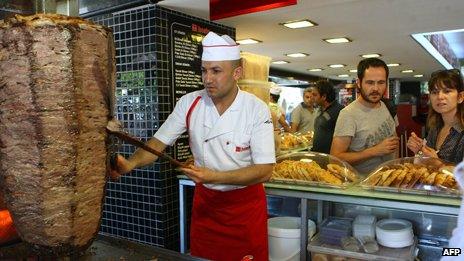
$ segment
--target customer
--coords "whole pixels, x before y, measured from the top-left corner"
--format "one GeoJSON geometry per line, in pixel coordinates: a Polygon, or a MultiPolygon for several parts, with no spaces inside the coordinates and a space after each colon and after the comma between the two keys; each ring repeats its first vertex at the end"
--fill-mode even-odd
{"type": "Polygon", "coordinates": [[[449,162],[457,164],[463,160],[464,142],[464,107],[463,103],[464,97],[464,88],[462,78],[459,70],[455,69],[451,70],[444,70],[438,71],[432,74],[428,84],[430,95],[430,104],[427,122],[428,134],[426,139],[426,143],[413,132],[407,143],[408,148],[415,153],[422,152],[424,156],[439,158],[449,162]]]}
{"type": "Polygon", "coordinates": [[[304,90],[303,95],[303,101],[292,111],[291,116],[291,132],[295,132],[306,133],[310,131],[314,131],[314,121],[318,114],[318,110],[314,108],[314,103],[312,93],[312,89],[313,88],[309,87],[304,90]]]}
{"type": "MultiPolygon", "coordinates": [[[[221,37],[211,32],[202,40],[203,48],[201,69],[204,89],[184,95],[177,103],[173,111],[151,140],[147,142],[150,147],[162,151],[176,140],[184,131],[189,131],[191,148],[196,166],[180,169],[196,183],[191,221],[190,243],[192,255],[214,260],[240,260],[247,255],[252,255],[255,260],[268,260],[267,223],[267,210],[265,194],[262,183],[270,178],[275,160],[272,123],[268,106],[254,95],[239,90],[237,82],[242,72],[239,47],[227,34],[221,37]]],[[[118,155],[116,177],[137,168],[151,163],[158,158],[143,150],[138,150],[127,160],[118,155]]]]}
{"type": "Polygon", "coordinates": [[[270,99],[269,106],[272,115],[275,115],[276,121],[275,119],[274,126],[276,130],[280,130],[283,127],[284,131],[288,132],[290,131],[290,127],[285,118],[285,113],[282,107],[278,104],[278,100],[280,99],[280,94],[282,90],[277,84],[273,83],[272,82],[272,86],[270,89],[270,99]]]}
{"type": "Polygon", "coordinates": [[[359,62],[357,69],[358,78],[357,83],[359,94],[358,98],[341,111],[336,124],[331,150],[331,154],[339,158],[348,162],[362,174],[366,174],[370,172],[380,164],[388,160],[395,158],[395,154],[398,150],[399,141],[395,131],[396,123],[386,106],[381,100],[387,88],[389,70],[385,63],[381,60],[376,58],[368,58],[359,62]]]}
{"type": "Polygon", "coordinates": [[[312,151],[320,152],[329,154],[336,122],[340,112],[345,106],[340,105],[336,99],[336,95],[335,90],[333,84],[325,80],[320,81],[316,82],[315,86],[312,92],[314,101],[321,109],[321,114],[315,119],[314,130],[313,144],[312,151]]]}

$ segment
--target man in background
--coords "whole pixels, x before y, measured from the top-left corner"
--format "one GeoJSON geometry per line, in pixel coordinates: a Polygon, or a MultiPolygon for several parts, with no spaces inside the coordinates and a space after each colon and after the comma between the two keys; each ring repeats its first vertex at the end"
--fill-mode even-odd
{"type": "Polygon", "coordinates": [[[272,86],[270,89],[270,98],[269,107],[271,111],[271,113],[276,120],[275,119],[274,125],[276,130],[280,130],[283,127],[284,131],[289,132],[290,131],[290,127],[285,118],[285,113],[282,107],[278,104],[278,100],[280,99],[280,95],[282,91],[282,90],[277,84],[273,83],[272,82],[272,86]]]}
{"type": "Polygon", "coordinates": [[[336,125],[331,150],[331,154],[349,163],[354,167],[362,174],[368,174],[380,164],[386,161],[394,159],[398,150],[399,143],[395,128],[396,124],[387,107],[381,100],[388,87],[388,78],[389,70],[385,62],[377,58],[368,58],[359,62],[357,70],[358,77],[357,82],[358,90],[360,94],[357,99],[343,109],[340,113],[336,125]]]}
{"type": "Polygon", "coordinates": [[[312,91],[312,87],[309,87],[304,90],[303,95],[303,101],[292,111],[291,118],[291,132],[295,132],[306,133],[314,130],[314,121],[318,114],[318,110],[314,108],[314,105],[312,91]]]}
{"type": "Polygon", "coordinates": [[[316,83],[312,92],[314,101],[321,108],[321,112],[315,120],[314,127],[314,131],[313,144],[312,151],[325,153],[329,155],[332,142],[333,135],[335,128],[336,122],[338,118],[340,112],[345,106],[340,105],[336,99],[335,90],[333,84],[325,80],[321,80],[316,83]]]}

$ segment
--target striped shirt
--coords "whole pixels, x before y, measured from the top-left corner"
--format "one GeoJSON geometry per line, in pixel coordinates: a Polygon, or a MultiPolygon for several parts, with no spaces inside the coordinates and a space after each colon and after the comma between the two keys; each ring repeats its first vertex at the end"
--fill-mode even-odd
{"type": "MultiPolygon", "coordinates": [[[[464,151],[464,127],[459,123],[455,123],[451,128],[449,133],[442,144],[438,153],[438,157],[443,160],[448,162],[457,164],[463,161],[464,151]]],[[[427,141],[427,146],[437,150],[436,143],[440,127],[430,129],[430,130],[426,139],[427,141]]]]}

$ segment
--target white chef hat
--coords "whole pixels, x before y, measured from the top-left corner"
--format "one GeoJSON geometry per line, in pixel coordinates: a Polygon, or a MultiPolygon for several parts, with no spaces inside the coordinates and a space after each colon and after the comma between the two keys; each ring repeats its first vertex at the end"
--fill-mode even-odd
{"type": "Polygon", "coordinates": [[[276,95],[280,95],[280,94],[282,91],[282,89],[276,84],[272,82],[271,84],[270,93],[276,95]]]}
{"type": "Polygon", "coordinates": [[[209,32],[202,40],[203,49],[202,58],[203,61],[217,61],[236,60],[240,60],[240,48],[232,38],[227,35],[220,36],[213,32],[209,32]]]}

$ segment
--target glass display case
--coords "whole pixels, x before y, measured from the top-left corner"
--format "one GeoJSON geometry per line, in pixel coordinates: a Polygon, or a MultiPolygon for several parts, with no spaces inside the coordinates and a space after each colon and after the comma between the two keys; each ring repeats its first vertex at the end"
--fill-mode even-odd
{"type": "Polygon", "coordinates": [[[285,154],[277,157],[277,161],[271,178],[271,182],[293,184],[316,186],[339,188],[345,188],[349,185],[358,180],[358,176],[356,170],[349,164],[331,155],[314,152],[295,152],[293,153],[285,154]]]}
{"type": "Polygon", "coordinates": [[[438,158],[416,157],[407,157],[389,161],[382,164],[365,179],[361,182],[361,186],[366,189],[370,189],[384,191],[400,193],[421,194],[460,197],[461,194],[453,174],[454,165],[444,162],[438,158]]]}

